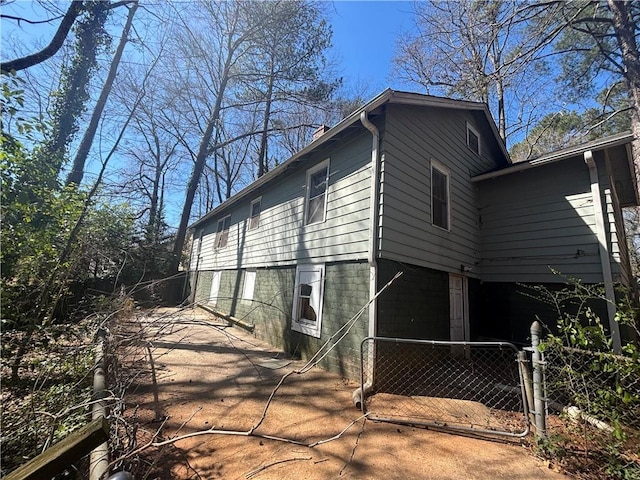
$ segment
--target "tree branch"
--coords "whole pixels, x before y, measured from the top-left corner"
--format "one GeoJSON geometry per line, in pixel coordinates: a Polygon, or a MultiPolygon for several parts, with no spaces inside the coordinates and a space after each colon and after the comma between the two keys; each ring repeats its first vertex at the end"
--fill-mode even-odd
{"type": "Polygon", "coordinates": [[[77,17],[84,8],[83,1],[76,0],[72,2],[49,45],[39,52],[24,57],[9,61],[0,63],[0,71],[5,72],[17,71],[22,70],[43,62],[52,57],[62,46],[71,28],[77,17]]]}

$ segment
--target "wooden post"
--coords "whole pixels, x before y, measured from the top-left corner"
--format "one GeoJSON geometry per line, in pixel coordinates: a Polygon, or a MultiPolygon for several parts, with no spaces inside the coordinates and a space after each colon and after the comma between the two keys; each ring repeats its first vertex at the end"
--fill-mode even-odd
{"type": "Polygon", "coordinates": [[[63,471],[72,464],[91,452],[97,446],[109,439],[109,426],[107,421],[104,417],[100,417],[79,430],[71,434],[28,462],[4,477],[5,480],[36,480],[53,477],[63,471]]]}

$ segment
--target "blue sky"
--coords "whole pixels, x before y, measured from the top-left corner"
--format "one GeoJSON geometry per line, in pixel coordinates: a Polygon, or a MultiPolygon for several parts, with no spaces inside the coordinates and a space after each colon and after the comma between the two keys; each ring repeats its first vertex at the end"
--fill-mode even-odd
{"type": "MultiPolygon", "coordinates": [[[[410,30],[412,26],[412,2],[406,1],[335,1],[333,5],[331,19],[333,30],[333,46],[347,85],[363,83],[377,93],[388,87],[403,89],[403,84],[392,76],[392,60],[398,35],[404,31],[410,30]]],[[[408,88],[405,84],[404,89],[408,88]]]]}
{"type": "MultiPolygon", "coordinates": [[[[388,87],[403,89],[403,84],[393,77],[391,69],[394,51],[398,35],[412,28],[412,1],[350,1],[336,0],[327,4],[327,10],[333,30],[333,51],[339,64],[338,69],[347,86],[354,84],[366,86],[372,93],[377,93],[388,87]]],[[[34,26],[24,23],[17,30],[14,23],[2,21],[4,41],[15,34],[17,41],[30,46],[39,39],[41,44],[47,44],[57,25],[41,25],[34,26]]],[[[36,2],[20,0],[7,6],[7,14],[25,15],[29,19],[43,18],[42,10],[36,2]]],[[[61,8],[66,8],[64,3],[61,8]]],[[[404,85],[404,89],[410,88],[404,85]]]]}

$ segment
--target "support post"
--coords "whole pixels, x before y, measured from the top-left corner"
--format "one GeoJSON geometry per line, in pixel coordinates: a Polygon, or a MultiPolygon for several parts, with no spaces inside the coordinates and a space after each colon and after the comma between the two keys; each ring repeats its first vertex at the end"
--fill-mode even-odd
{"type": "MultiPolygon", "coordinates": [[[[107,409],[105,400],[103,400],[106,394],[106,388],[105,363],[104,356],[106,332],[104,329],[100,329],[97,335],[97,344],[95,348],[96,364],[94,372],[93,389],[93,397],[94,403],[92,409],[92,421],[102,418],[106,418],[107,409]]],[[[109,463],[108,453],[108,442],[105,441],[94,449],[90,454],[89,475],[89,480],[101,480],[107,472],[109,463]]]]}
{"type": "Polygon", "coordinates": [[[533,417],[533,412],[535,408],[533,397],[533,387],[532,378],[526,351],[518,351],[518,360],[522,375],[521,377],[523,384],[527,406],[527,413],[530,423],[535,420],[533,417]]]}
{"type": "Polygon", "coordinates": [[[546,438],[546,414],[543,379],[543,372],[544,364],[541,353],[539,349],[539,345],[542,332],[542,325],[536,320],[531,326],[530,331],[531,335],[532,349],[533,384],[534,412],[536,432],[536,436],[538,440],[546,438]]]}

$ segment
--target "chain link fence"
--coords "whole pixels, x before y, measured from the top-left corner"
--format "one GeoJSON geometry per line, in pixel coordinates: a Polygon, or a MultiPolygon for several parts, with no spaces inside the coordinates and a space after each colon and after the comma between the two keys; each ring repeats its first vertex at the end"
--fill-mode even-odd
{"type": "Polygon", "coordinates": [[[640,479],[640,359],[578,349],[555,344],[546,345],[544,353],[544,374],[547,409],[547,434],[555,449],[579,452],[582,464],[589,472],[584,478],[609,478],[640,479]]]}
{"type": "Polygon", "coordinates": [[[528,434],[529,428],[523,383],[517,348],[512,344],[500,342],[490,342],[480,343],[377,338],[366,338],[361,345],[361,389],[364,393],[361,404],[363,410],[374,420],[468,431],[477,434],[504,435],[520,437],[528,434]]]}

